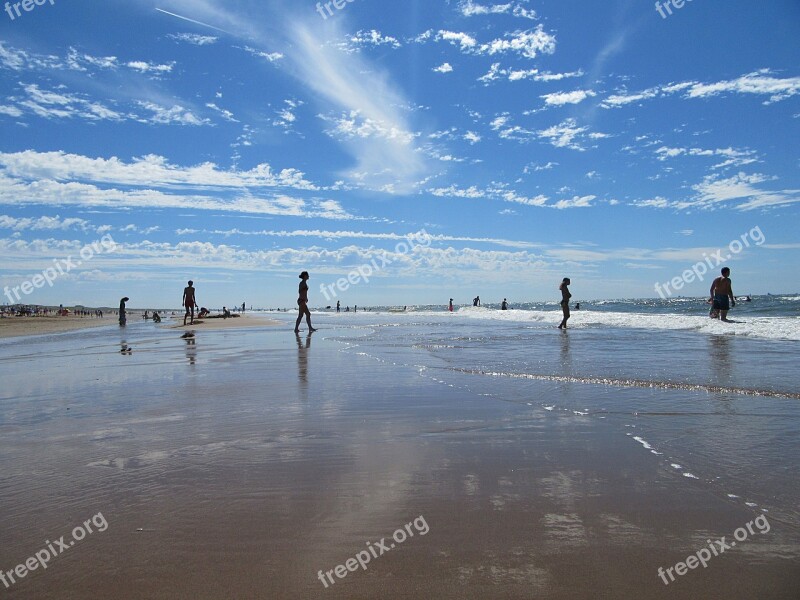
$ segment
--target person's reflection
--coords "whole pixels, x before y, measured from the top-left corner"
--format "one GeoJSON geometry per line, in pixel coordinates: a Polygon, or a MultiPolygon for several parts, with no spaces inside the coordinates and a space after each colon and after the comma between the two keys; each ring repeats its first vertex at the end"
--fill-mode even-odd
{"type": "Polygon", "coordinates": [[[120,341],[121,350],[120,348],[120,353],[124,355],[130,355],[132,354],[132,350],[131,348],[124,339],[120,341]]]}
{"type": "Polygon", "coordinates": [[[196,365],[196,341],[194,337],[191,337],[184,337],[186,343],[185,352],[190,365],[196,365]]]}
{"type": "Polygon", "coordinates": [[[711,377],[715,384],[724,387],[729,386],[734,368],[731,357],[731,337],[724,335],[714,335],[709,337],[710,348],[709,353],[711,359],[709,363],[711,367],[711,377]]]}
{"type": "Polygon", "coordinates": [[[296,333],[296,339],[298,347],[298,372],[302,387],[306,388],[308,382],[307,378],[308,366],[308,352],[307,352],[311,345],[311,337],[313,332],[309,332],[306,336],[304,343],[299,333],[296,333]]]}
{"type": "Polygon", "coordinates": [[[560,363],[562,374],[566,376],[572,375],[572,371],[569,336],[569,335],[565,328],[562,335],[560,335],[560,363]]]}

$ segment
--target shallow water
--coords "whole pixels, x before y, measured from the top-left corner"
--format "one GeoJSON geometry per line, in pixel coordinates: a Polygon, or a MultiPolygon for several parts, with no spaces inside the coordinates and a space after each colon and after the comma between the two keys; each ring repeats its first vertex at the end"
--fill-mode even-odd
{"type": "Polygon", "coordinates": [[[642,451],[651,452],[666,467],[703,482],[713,492],[775,515],[800,527],[800,514],[796,502],[800,488],[800,381],[800,345],[793,341],[759,336],[709,333],[705,327],[667,330],[642,327],[642,317],[634,315],[637,326],[611,326],[587,317],[565,332],[554,327],[551,310],[549,321],[513,318],[523,311],[482,311],[469,308],[455,314],[420,312],[392,315],[331,315],[330,323],[348,328],[334,336],[351,349],[391,363],[413,366],[423,375],[448,385],[460,386],[493,400],[525,404],[572,419],[607,420],[642,451]]]}
{"type": "Polygon", "coordinates": [[[589,568],[602,556],[604,577],[641,597],[664,597],[654,569],[674,563],[708,538],[727,534],[757,514],[768,515],[774,530],[694,580],[683,597],[707,596],[719,589],[737,598],[736,574],[744,571],[759,590],[777,577],[785,585],[797,584],[787,569],[798,562],[798,454],[797,343],[744,335],[712,335],[701,329],[668,331],[594,324],[559,332],[550,318],[521,323],[504,314],[477,316],[468,310],[461,313],[315,314],[315,336],[292,335],[293,315],[281,315],[282,327],[201,331],[184,340],[181,331],[142,323],[0,342],[0,495],[4,509],[0,566],[9,569],[50,540],[102,509],[109,531],[92,535],[42,573],[38,572],[8,591],[9,597],[217,598],[222,597],[374,597],[389,582],[403,581],[387,597],[491,596],[573,598],[597,584],[563,571],[563,561],[589,568]],[[333,567],[375,539],[423,513],[432,531],[333,589],[324,590],[316,578],[317,569],[333,567]]]}

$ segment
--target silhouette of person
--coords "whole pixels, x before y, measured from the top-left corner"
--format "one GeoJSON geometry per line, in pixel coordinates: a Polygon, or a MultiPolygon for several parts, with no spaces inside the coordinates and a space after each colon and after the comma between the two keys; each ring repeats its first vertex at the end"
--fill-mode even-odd
{"type": "Polygon", "coordinates": [[[297,301],[299,313],[296,322],[295,333],[299,332],[299,327],[302,319],[305,316],[309,332],[317,330],[311,326],[311,314],[308,305],[308,286],[307,281],[310,277],[308,271],[303,271],[299,276],[301,280],[299,287],[299,296],[297,301]]]}
{"type": "Polygon", "coordinates": [[[560,303],[564,317],[558,327],[560,329],[567,329],[567,321],[570,317],[569,300],[571,297],[568,287],[571,283],[570,278],[565,277],[559,287],[562,295],[562,299],[560,303]]]}

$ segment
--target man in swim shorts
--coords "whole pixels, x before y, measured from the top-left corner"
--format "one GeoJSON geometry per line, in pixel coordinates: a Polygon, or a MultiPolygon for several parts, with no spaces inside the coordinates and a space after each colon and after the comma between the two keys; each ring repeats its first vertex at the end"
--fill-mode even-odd
{"type": "Polygon", "coordinates": [[[721,276],[716,278],[712,283],[710,290],[712,309],[719,311],[719,319],[728,323],[727,315],[728,311],[736,304],[734,295],[732,291],[732,285],[729,276],[731,270],[727,267],[721,268],[721,276]]]}
{"type": "Polygon", "coordinates": [[[190,318],[190,324],[193,324],[194,314],[194,309],[197,305],[195,295],[195,289],[193,286],[193,281],[190,280],[187,287],[184,289],[182,302],[186,310],[183,324],[186,325],[187,318],[190,318]]]}

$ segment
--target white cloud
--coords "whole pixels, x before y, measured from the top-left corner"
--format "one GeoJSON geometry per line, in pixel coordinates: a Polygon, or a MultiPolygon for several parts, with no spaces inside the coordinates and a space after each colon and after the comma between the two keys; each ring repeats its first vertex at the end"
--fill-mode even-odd
{"type": "Polygon", "coordinates": [[[169,108],[149,101],[138,101],[137,104],[142,108],[152,113],[149,117],[145,117],[146,122],[161,124],[173,124],[195,126],[205,125],[210,124],[210,120],[196,116],[191,110],[176,104],[169,108]]]}
{"type": "Polygon", "coordinates": [[[423,42],[433,39],[438,42],[444,41],[456,46],[465,54],[470,54],[491,56],[501,54],[516,54],[522,57],[531,59],[535,58],[540,54],[551,54],[555,53],[556,40],[555,36],[544,31],[543,25],[538,25],[535,29],[531,30],[508,32],[501,38],[495,39],[487,43],[479,44],[476,38],[467,33],[447,30],[439,30],[434,36],[431,31],[417,37],[414,41],[423,42]]]}
{"type": "Polygon", "coordinates": [[[396,38],[382,34],[375,29],[369,31],[361,30],[355,34],[347,37],[345,41],[336,44],[336,47],[346,52],[355,52],[365,47],[388,46],[395,49],[401,47],[401,43],[396,38]]]}
{"type": "Polygon", "coordinates": [[[332,132],[340,137],[346,149],[355,157],[355,164],[345,175],[353,182],[361,186],[393,193],[407,192],[414,189],[417,182],[427,176],[428,166],[414,143],[416,137],[404,111],[398,108],[409,104],[398,88],[385,73],[380,72],[360,54],[332,52],[321,45],[318,34],[301,25],[295,25],[293,33],[296,52],[291,55],[295,71],[304,84],[315,91],[329,103],[339,107],[345,112],[338,118],[324,117],[335,122],[332,132]]]}
{"type": "Polygon", "coordinates": [[[434,39],[437,41],[446,41],[454,45],[456,45],[464,52],[470,51],[477,46],[477,40],[468,34],[461,32],[456,32],[444,30],[440,30],[436,35],[434,39]]]}
{"type": "Polygon", "coordinates": [[[201,46],[215,44],[219,38],[215,36],[208,36],[191,33],[180,33],[178,34],[168,34],[168,37],[175,40],[201,46]]]}
{"type": "Polygon", "coordinates": [[[53,217],[45,216],[41,216],[37,218],[17,218],[6,215],[0,215],[0,228],[7,229],[11,229],[15,231],[36,230],[61,230],[66,231],[75,228],[80,229],[85,231],[91,229],[90,223],[84,219],[76,218],[67,218],[63,219],[58,215],[53,217]]]}
{"type": "Polygon", "coordinates": [[[467,17],[488,15],[495,14],[510,14],[516,17],[529,19],[533,20],[537,19],[536,11],[530,9],[526,9],[517,2],[502,4],[483,5],[477,3],[472,0],[462,0],[457,7],[463,16],[467,17]]]}
{"type": "Polygon", "coordinates": [[[732,80],[722,81],[708,84],[694,83],[687,91],[685,97],[690,98],[705,98],[727,93],[766,95],[771,96],[763,104],[769,104],[789,98],[800,93],[800,77],[796,77],[781,79],[770,76],[770,70],[763,69],[732,80]]]}
{"type": "Polygon", "coordinates": [[[742,172],[722,179],[718,173],[706,176],[701,183],[691,186],[696,195],[684,200],[671,201],[661,197],[634,201],[633,205],[640,207],[665,208],[680,210],[697,208],[702,209],[710,209],[730,207],[736,210],[744,211],[800,203],[800,190],[793,189],[777,190],[765,190],[759,185],[776,179],[760,173],[748,174],[742,172]]]}
{"type": "Polygon", "coordinates": [[[441,65],[432,69],[434,72],[443,73],[448,73],[453,71],[453,67],[448,63],[446,62],[441,65]]]}
{"type": "Polygon", "coordinates": [[[569,92],[559,92],[542,95],[540,97],[544,99],[547,105],[555,106],[559,106],[567,104],[577,104],[588,98],[597,95],[593,90],[576,90],[569,92]]]}
{"type": "Polygon", "coordinates": [[[588,195],[584,196],[575,196],[570,199],[563,199],[550,206],[557,209],[577,208],[592,207],[591,202],[597,197],[594,195],[588,195]]]}
{"type": "Polygon", "coordinates": [[[294,126],[297,120],[295,109],[305,104],[301,101],[288,99],[284,101],[284,107],[277,111],[277,118],[273,120],[273,126],[281,127],[288,133],[294,130],[294,126]]]}
{"type": "Polygon", "coordinates": [[[555,53],[556,37],[544,31],[543,26],[539,25],[534,30],[520,31],[505,34],[504,39],[497,39],[480,46],[478,53],[490,55],[510,53],[515,53],[526,58],[536,58],[540,53],[551,54],[555,53]]]}
{"type": "Polygon", "coordinates": [[[284,54],[277,52],[265,52],[246,45],[243,49],[254,56],[264,59],[271,63],[274,63],[284,58],[284,54]]]}
{"type": "Polygon", "coordinates": [[[481,136],[477,133],[472,131],[468,131],[463,137],[467,141],[472,145],[473,145],[481,141],[481,136]]]}
{"type": "Polygon", "coordinates": [[[234,116],[232,112],[226,109],[222,109],[214,103],[206,103],[206,107],[211,109],[217,112],[221,115],[224,120],[231,122],[239,122],[234,116]]]}
{"type": "Polygon", "coordinates": [[[527,174],[531,172],[538,172],[552,169],[560,164],[556,162],[550,161],[543,165],[535,164],[529,164],[524,167],[523,172],[527,174]]]}
{"type": "Polygon", "coordinates": [[[331,200],[316,200],[308,201],[279,194],[257,195],[245,189],[230,197],[222,197],[192,193],[168,193],[146,188],[127,190],[113,188],[103,189],[95,185],[76,182],[62,183],[45,179],[29,183],[0,173],[0,204],[19,206],[43,205],[50,206],[75,206],[83,208],[101,208],[117,210],[128,208],[135,209],[178,209],[182,211],[214,211],[228,213],[300,217],[307,218],[313,217],[344,220],[355,218],[344,210],[338,202],[331,200]]]}
{"type": "Polygon", "coordinates": [[[712,166],[712,169],[719,169],[734,166],[738,167],[757,162],[757,158],[753,157],[754,151],[742,151],[731,148],[715,149],[703,149],[695,147],[691,148],[661,146],[654,151],[659,161],[666,161],[671,158],[675,158],[679,156],[704,157],[722,157],[726,159],[721,163],[712,166]]]}
{"type": "Polygon", "coordinates": [[[528,79],[539,82],[559,81],[568,78],[580,77],[584,75],[582,70],[560,73],[554,73],[546,71],[542,72],[537,69],[526,69],[518,70],[501,68],[500,63],[493,63],[487,73],[477,79],[487,85],[492,82],[504,78],[512,82],[517,81],[528,80],[528,79]]]}
{"type": "Polygon", "coordinates": [[[79,181],[128,186],[216,188],[244,189],[249,188],[289,188],[314,191],[319,188],[305,179],[303,173],[295,169],[285,169],[275,172],[269,164],[263,163],[248,171],[220,170],[216,164],[207,162],[189,168],[170,164],[163,156],[149,155],[135,159],[127,163],[115,157],[107,159],[89,157],[61,152],[36,152],[31,150],[17,153],[0,153],[1,174],[28,180],[79,181]]]}
{"type": "Polygon", "coordinates": [[[697,99],[710,98],[725,94],[740,94],[763,95],[770,97],[762,103],[767,105],[787,99],[800,93],[800,77],[784,78],[772,77],[770,69],[763,69],[734,79],[710,83],[701,83],[693,81],[682,82],[653,87],[636,93],[629,93],[625,91],[610,96],[603,101],[602,106],[606,108],[617,108],[630,104],[683,92],[683,99],[697,99]]]}
{"type": "Polygon", "coordinates": [[[579,127],[575,119],[569,118],[560,123],[543,130],[537,131],[536,134],[539,138],[548,141],[554,146],[560,148],[567,148],[582,151],[586,148],[580,143],[583,137],[595,138],[606,134],[587,134],[588,127],[579,127]]]}

